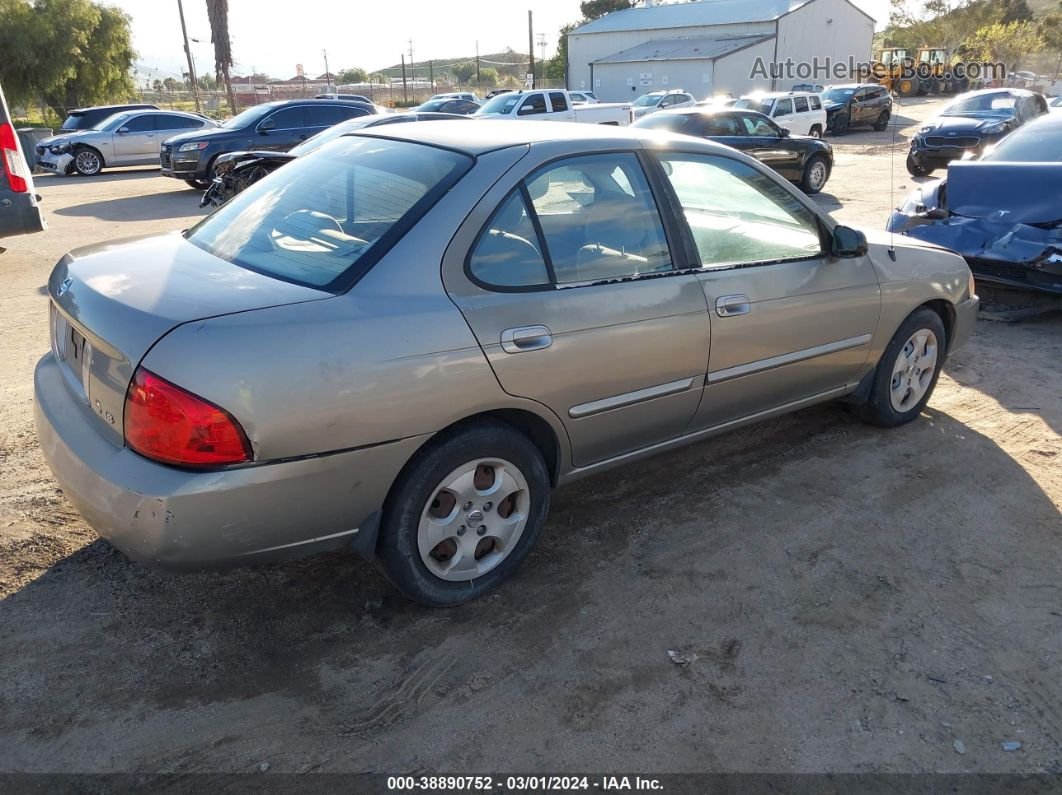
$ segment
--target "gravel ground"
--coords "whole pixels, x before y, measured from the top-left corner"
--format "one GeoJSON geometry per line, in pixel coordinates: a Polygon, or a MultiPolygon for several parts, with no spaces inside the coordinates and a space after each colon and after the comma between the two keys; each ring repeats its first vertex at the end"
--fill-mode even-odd
{"type": "MultiPolygon", "coordinates": [[[[33,364],[48,347],[44,282],[57,257],[78,244],[183,227],[200,214],[194,192],[149,170],[125,170],[92,179],[41,177],[50,231],[8,242],[0,272],[0,771],[256,771],[447,771],[640,770],[656,772],[1062,772],[1062,521],[1062,318],[1056,315],[1015,324],[980,322],[972,343],[951,361],[922,420],[892,433],[865,427],[838,406],[818,407],[560,489],[540,545],[511,584],[489,598],[448,612],[419,609],[396,596],[369,564],[340,554],[256,570],[178,577],[148,571],[102,543],[64,500],[37,450],[31,410],[33,364]]],[[[902,166],[905,137],[939,105],[911,100],[894,131],[853,133],[835,142],[837,166],[820,202],[843,222],[878,228],[912,181],[902,166]]]]}

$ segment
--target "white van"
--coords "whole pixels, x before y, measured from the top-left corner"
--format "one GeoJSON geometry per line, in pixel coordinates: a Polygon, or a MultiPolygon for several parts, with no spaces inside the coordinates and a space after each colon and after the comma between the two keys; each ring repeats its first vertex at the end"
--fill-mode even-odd
{"type": "Polygon", "coordinates": [[[827,128],[827,117],[820,95],[808,92],[775,92],[773,93],[760,93],[743,96],[735,103],[733,107],[755,110],[766,114],[781,127],[788,129],[793,135],[807,135],[820,139],[827,128]]]}

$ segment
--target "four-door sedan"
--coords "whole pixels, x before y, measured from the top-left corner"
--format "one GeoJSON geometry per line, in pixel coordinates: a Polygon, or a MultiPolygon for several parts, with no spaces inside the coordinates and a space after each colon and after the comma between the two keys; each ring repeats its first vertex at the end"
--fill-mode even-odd
{"type": "Polygon", "coordinates": [[[745,152],[769,166],[787,179],[800,185],[806,194],[814,194],[822,191],[833,169],[833,150],[830,144],[813,136],[794,136],[760,112],[707,105],[657,113],[635,121],[634,127],[663,130],[709,139],[745,152]]]}
{"type": "Polygon", "coordinates": [[[134,559],[175,570],[234,565],[346,546],[375,559],[397,589],[426,605],[453,605],[484,594],[515,573],[544,528],[552,487],[783,412],[843,397],[869,422],[894,427],[918,418],[948,357],[971,333],[978,305],[968,267],[952,252],[841,227],[785,180],[741,152],[687,136],[603,126],[484,121],[476,124],[424,123],[379,127],[339,138],[257,183],[187,231],[76,250],[59,261],[49,280],[52,348],[35,370],[35,417],[41,445],[63,491],[99,533],[134,559]]]}
{"type": "Polygon", "coordinates": [[[968,154],[978,155],[1016,129],[1031,120],[1049,111],[1044,96],[1022,89],[1009,88],[980,90],[964,94],[943,109],[938,116],[928,121],[912,139],[906,165],[910,175],[918,177],[927,176],[938,168],[946,167],[949,162],[962,158],[968,154]]]}
{"type": "Polygon", "coordinates": [[[217,122],[196,114],[162,110],[136,110],[116,113],[106,118],[93,127],[44,139],[38,145],[38,165],[48,171],[62,175],[76,173],[85,176],[95,176],[108,167],[158,164],[163,141],[180,134],[215,129],[220,126],[217,122]]]}
{"type": "Polygon", "coordinates": [[[216,129],[175,136],[163,144],[160,156],[162,175],[183,180],[192,187],[203,190],[210,186],[213,176],[213,164],[220,154],[236,151],[261,150],[286,151],[303,141],[331,126],[347,119],[378,113],[376,106],[355,101],[314,99],[271,102],[250,107],[216,129]]]}

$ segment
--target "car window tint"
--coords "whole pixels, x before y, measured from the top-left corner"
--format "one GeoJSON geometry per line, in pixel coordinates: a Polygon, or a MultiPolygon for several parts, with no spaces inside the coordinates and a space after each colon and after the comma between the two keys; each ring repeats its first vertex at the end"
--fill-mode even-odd
{"type": "Polygon", "coordinates": [[[205,120],[196,118],[166,114],[156,116],[156,125],[158,130],[197,129],[205,125],[205,120]]]}
{"type": "Polygon", "coordinates": [[[822,106],[820,97],[816,96],[812,96],[810,99],[811,107],[814,110],[821,110],[822,106]]]}
{"type": "Polygon", "coordinates": [[[636,156],[630,153],[613,153],[572,158],[546,167],[532,178],[529,188],[558,284],[608,280],[670,270],[672,266],[661,219],[647,181],[636,156]]]}
{"type": "Polygon", "coordinates": [[[746,129],[747,134],[751,136],[772,137],[778,137],[777,129],[764,117],[746,116],[742,116],[742,121],[746,129]]]}
{"type": "Polygon", "coordinates": [[[331,126],[354,116],[365,115],[359,110],[348,106],[336,105],[317,105],[304,107],[305,124],[309,127],[324,127],[331,126]]]}
{"type": "Polygon", "coordinates": [[[325,287],[339,286],[344,275],[366,258],[368,263],[395,243],[408,225],[413,223],[472,166],[472,158],[448,150],[396,140],[343,135],[322,147],[319,156],[294,159],[265,180],[251,185],[189,231],[186,239],[215,256],[249,269],[305,285],[325,287]]]}
{"type": "Polygon", "coordinates": [[[281,109],[267,117],[273,124],[273,129],[280,130],[301,128],[304,126],[303,119],[303,110],[300,106],[281,109]]]}
{"type": "Polygon", "coordinates": [[[550,279],[544,258],[538,248],[536,232],[521,191],[513,192],[502,204],[481,235],[469,258],[469,273],[477,280],[491,286],[508,287],[524,287],[550,284],[550,279]]]}
{"type": "Polygon", "coordinates": [[[702,267],[711,268],[743,263],[769,262],[813,257],[821,255],[821,242],[816,218],[793,193],[753,167],[725,158],[697,155],[676,154],[661,157],[693,235],[702,267]]]}
{"type": "Polygon", "coordinates": [[[803,113],[808,112],[809,108],[807,98],[803,97],[794,97],[795,111],[798,113],[803,113]]]}
{"type": "Polygon", "coordinates": [[[544,94],[534,94],[525,99],[517,114],[530,115],[546,113],[547,111],[544,94]]]}
{"type": "Polygon", "coordinates": [[[550,96],[552,111],[557,112],[562,112],[567,110],[567,103],[564,94],[559,92],[551,92],[549,96],[550,96]]]}
{"type": "Polygon", "coordinates": [[[709,136],[743,136],[745,132],[738,118],[731,116],[718,116],[708,118],[705,123],[704,128],[704,135],[709,136]]]}
{"type": "Polygon", "coordinates": [[[788,115],[791,115],[793,111],[793,104],[791,99],[786,98],[778,101],[775,108],[774,116],[776,117],[788,115]]]}
{"type": "Polygon", "coordinates": [[[150,132],[156,129],[155,124],[155,117],[149,114],[146,114],[126,119],[120,126],[119,129],[125,129],[132,133],[150,132]]]}

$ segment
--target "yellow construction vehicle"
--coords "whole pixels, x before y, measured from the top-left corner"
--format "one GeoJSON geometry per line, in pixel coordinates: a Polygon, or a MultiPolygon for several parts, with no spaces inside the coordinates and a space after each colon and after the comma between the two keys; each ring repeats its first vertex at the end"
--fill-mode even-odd
{"type": "Polygon", "coordinates": [[[868,71],[864,76],[886,86],[890,91],[902,97],[912,96],[919,92],[919,81],[914,66],[914,62],[908,49],[902,48],[884,48],[876,53],[868,71]]]}

